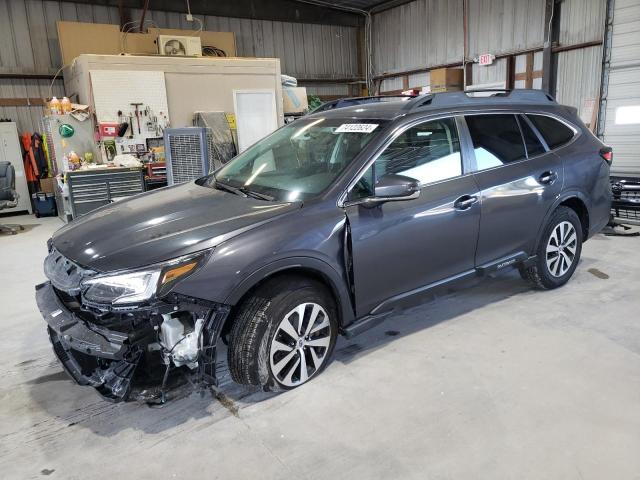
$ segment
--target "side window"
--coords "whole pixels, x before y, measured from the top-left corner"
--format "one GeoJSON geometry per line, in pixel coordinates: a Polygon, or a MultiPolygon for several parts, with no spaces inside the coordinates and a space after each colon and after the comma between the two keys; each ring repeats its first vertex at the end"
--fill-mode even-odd
{"type": "Polygon", "coordinates": [[[574,137],[574,131],[561,122],[550,117],[542,115],[528,114],[527,116],[542,135],[550,149],[555,149],[569,142],[574,137]]]}
{"type": "Polygon", "coordinates": [[[366,171],[358,181],[353,187],[349,193],[348,198],[350,201],[368,197],[374,197],[374,187],[373,168],[372,164],[366,171]]]}
{"type": "Polygon", "coordinates": [[[462,175],[462,161],[458,134],[453,117],[423,123],[408,129],[392,142],[378,158],[375,163],[375,174],[376,182],[386,175],[391,174],[403,175],[417,179],[422,185],[451,178],[462,175]]]}
{"type": "Polygon", "coordinates": [[[465,117],[472,141],[478,170],[483,170],[521,160],[527,158],[521,133],[515,115],[509,114],[492,114],[490,115],[470,115],[465,117]]]}
{"type": "Polygon", "coordinates": [[[526,120],[523,115],[519,115],[518,118],[519,122],[525,142],[526,149],[528,157],[532,157],[540,154],[545,153],[545,148],[541,143],[537,136],[531,128],[526,120]]]}

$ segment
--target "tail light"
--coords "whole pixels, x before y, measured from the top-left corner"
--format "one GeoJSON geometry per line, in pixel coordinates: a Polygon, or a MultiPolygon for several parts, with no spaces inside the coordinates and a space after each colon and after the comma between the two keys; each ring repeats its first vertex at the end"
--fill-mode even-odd
{"type": "Polygon", "coordinates": [[[599,155],[610,165],[612,164],[613,156],[612,148],[607,146],[600,148],[599,155]]]}

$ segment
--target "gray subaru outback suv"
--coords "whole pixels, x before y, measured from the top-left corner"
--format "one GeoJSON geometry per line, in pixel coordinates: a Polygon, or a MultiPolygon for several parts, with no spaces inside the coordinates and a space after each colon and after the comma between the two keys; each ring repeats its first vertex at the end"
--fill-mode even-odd
{"type": "Polygon", "coordinates": [[[328,363],[338,335],[352,336],[379,323],[397,309],[416,302],[439,285],[513,266],[538,289],[552,289],[566,284],[578,265],[583,242],[607,224],[611,202],[609,179],[611,150],[592,135],[570,107],[562,106],[540,91],[517,90],[488,97],[470,97],[464,93],[435,94],[399,101],[354,106],[307,116],[272,133],[208,177],[148,193],[97,210],[60,229],[52,237],[44,267],[48,281],[36,286],[36,297],[58,360],[77,383],[94,387],[107,399],[163,402],[185,386],[216,387],[216,351],[226,342],[229,370],[234,381],[271,390],[298,387],[319,374],[328,363]]]}

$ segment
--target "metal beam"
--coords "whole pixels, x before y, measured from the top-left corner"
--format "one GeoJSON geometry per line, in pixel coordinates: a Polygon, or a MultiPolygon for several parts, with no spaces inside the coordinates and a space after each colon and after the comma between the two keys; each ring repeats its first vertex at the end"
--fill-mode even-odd
{"type": "MultiPolygon", "coordinates": [[[[291,0],[242,0],[224,1],[202,0],[190,0],[191,13],[195,15],[210,15],[227,17],[282,21],[305,23],[338,25],[355,27],[364,25],[364,19],[362,15],[328,7],[314,5],[291,0]]],[[[141,8],[141,0],[68,0],[74,3],[104,5],[122,8],[141,8]]],[[[185,1],[167,0],[153,0],[150,6],[151,10],[183,13],[187,14],[185,1]]]]}
{"type": "Polygon", "coordinates": [[[556,71],[557,57],[554,57],[553,45],[558,43],[560,27],[561,2],[554,0],[545,0],[545,35],[543,47],[543,68],[542,89],[555,97],[556,81],[556,71]]]}
{"type": "Polygon", "coordinates": [[[26,97],[22,98],[0,98],[0,107],[17,107],[21,106],[32,107],[41,107],[46,105],[46,101],[43,98],[26,97]]]}
{"type": "Polygon", "coordinates": [[[379,13],[411,2],[415,0],[387,0],[376,4],[372,6],[368,11],[373,14],[379,13]]]}
{"type": "MultiPolygon", "coordinates": [[[[372,78],[375,80],[380,80],[427,72],[434,69],[459,67],[463,66],[461,61],[451,63],[441,64],[395,72],[388,72],[376,75],[372,78]]],[[[550,49],[553,54],[561,52],[586,48],[597,46],[602,44],[602,40],[593,41],[558,46],[554,46],[550,49]]],[[[544,51],[543,47],[530,48],[517,50],[496,54],[495,59],[497,60],[513,56],[521,55],[530,53],[544,51]]]]}

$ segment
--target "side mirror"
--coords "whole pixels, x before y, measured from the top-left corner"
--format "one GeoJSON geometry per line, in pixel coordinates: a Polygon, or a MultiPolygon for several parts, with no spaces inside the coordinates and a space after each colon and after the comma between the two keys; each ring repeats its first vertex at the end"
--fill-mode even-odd
{"type": "Polygon", "coordinates": [[[394,174],[389,174],[382,177],[375,185],[375,195],[374,200],[380,201],[407,200],[418,198],[420,194],[420,185],[419,181],[413,178],[406,176],[394,174]]]}

